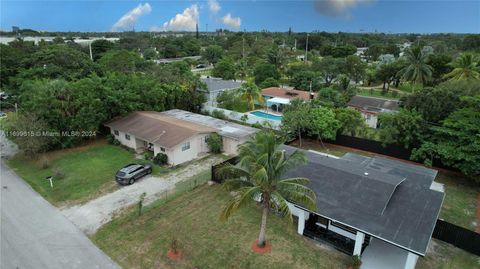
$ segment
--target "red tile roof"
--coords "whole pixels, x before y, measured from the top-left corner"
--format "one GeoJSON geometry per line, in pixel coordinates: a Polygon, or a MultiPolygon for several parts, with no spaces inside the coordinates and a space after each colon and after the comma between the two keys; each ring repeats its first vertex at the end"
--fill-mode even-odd
{"type": "MultiPolygon", "coordinates": [[[[310,94],[308,91],[292,90],[276,87],[270,87],[262,90],[262,95],[266,96],[275,97],[279,97],[289,99],[293,99],[297,98],[302,99],[306,101],[310,100],[310,94]]],[[[313,96],[316,96],[315,92],[313,96]]]]}

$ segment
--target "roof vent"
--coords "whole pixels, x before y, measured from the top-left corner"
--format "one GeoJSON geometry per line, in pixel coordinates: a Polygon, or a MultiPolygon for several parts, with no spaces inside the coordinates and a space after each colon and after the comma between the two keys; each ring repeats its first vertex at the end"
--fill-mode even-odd
{"type": "Polygon", "coordinates": [[[364,172],[364,175],[367,176],[370,174],[368,172],[364,172]]]}

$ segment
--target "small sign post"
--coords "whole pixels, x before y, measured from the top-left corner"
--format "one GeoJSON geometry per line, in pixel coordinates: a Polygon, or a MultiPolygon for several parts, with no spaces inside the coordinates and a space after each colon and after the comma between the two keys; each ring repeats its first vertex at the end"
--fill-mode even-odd
{"type": "Polygon", "coordinates": [[[53,177],[52,176],[48,176],[44,179],[49,180],[51,188],[53,189],[53,177]]]}

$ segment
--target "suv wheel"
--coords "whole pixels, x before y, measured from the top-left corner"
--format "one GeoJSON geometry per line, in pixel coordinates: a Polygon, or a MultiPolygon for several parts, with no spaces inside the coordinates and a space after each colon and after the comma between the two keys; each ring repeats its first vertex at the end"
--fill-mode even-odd
{"type": "Polygon", "coordinates": [[[134,178],[131,178],[128,183],[130,185],[132,185],[134,182],[135,181],[134,178]]]}

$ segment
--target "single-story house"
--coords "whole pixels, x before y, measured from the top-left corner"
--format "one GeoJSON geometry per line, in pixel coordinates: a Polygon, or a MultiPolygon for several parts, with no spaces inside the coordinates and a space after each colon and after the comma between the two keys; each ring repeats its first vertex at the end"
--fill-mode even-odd
{"type": "Polygon", "coordinates": [[[363,118],[364,118],[367,125],[372,128],[377,128],[378,120],[378,113],[384,113],[395,112],[399,110],[399,101],[379,98],[374,97],[358,96],[353,96],[348,103],[348,106],[356,109],[361,112],[363,118]]]}
{"type": "Polygon", "coordinates": [[[283,88],[277,87],[270,87],[268,88],[262,89],[262,95],[264,98],[268,108],[275,112],[281,112],[284,106],[289,104],[291,100],[296,99],[300,99],[306,101],[316,98],[316,93],[312,92],[290,89],[283,88]]]}
{"type": "Polygon", "coordinates": [[[236,90],[240,88],[243,82],[241,81],[228,80],[224,80],[220,78],[208,77],[205,77],[201,78],[202,83],[203,81],[207,86],[207,90],[199,89],[199,91],[204,92],[207,99],[207,101],[210,105],[215,106],[217,97],[219,94],[225,91],[236,90]]]}
{"type": "MultiPolygon", "coordinates": [[[[349,153],[340,158],[307,151],[308,163],[288,171],[286,177],[304,177],[310,180],[309,186],[316,194],[317,209],[312,211],[297,203],[289,202],[289,207],[298,220],[298,233],[328,244],[350,255],[360,255],[363,263],[360,269],[414,269],[418,258],[425,255],[444,200],[444,186],[434,181],[438,171],[421,166],[380,157],[367,157],[349,153]]],[[[288,155],[297,148],[282,146],[288,155]]]]}
{"type": "Polygon", "coordinates": [[[104,125],[110,128],[111,134],[122,144],[139,152],[147,150],[153,151],[155,156],[159,153],[165,153],[168,157],[168,163],[171,165],[177,165],[200,157],[208,153],[209,149],[207,143],[208,138],[211,134],[216,133],[222,137],[223,145],[223,151],[228,154],[236,154],[238,145],[244,142],[253,134],[258,131],[257,129],[186,111],[175,109],[163,112],[145,111],[132,112],[124,117],[113,120],[104,125]]]}

